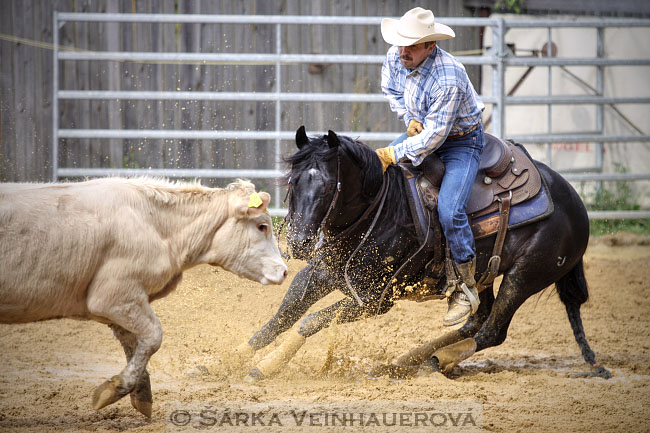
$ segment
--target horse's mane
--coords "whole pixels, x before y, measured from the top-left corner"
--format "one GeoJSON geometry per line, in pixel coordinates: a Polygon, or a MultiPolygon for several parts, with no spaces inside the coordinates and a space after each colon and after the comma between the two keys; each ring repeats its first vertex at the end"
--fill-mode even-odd
{"type": "MultiPolygon", "coordinates": [[[[377,187],[381,185],[382,179],[381,163],[374,150],[362,142],[343,135],[338,135],[340,146],[345,153],[350,156],[365,174],[363,189],[365,195],[370,196],[376,193],[377,187]]],[[[311,137],[308,144],[306,144],[294,154],[284,158],[285,162],[292,166],[292,171],[301,172],[307,168],[315,165],[319,167],[334,158],[339,150],[338,148],[330,148],[327,139],[327,135],[316,137],[311,137]]],[[[283,181],[288,182],[292,173],[288,173],[283,177],[283,181]]]]}
{"type": "MultiPolygon", "coordinates": [[[[292,171],[301,172],[314,165],[320,166],[324,164],[336,155],[337,149],[331,149],[324,138],[318,137],[312,137],[307,144],[306,144],[295,153],[282,159],[286,163],[292,167],[292,171]]],[[[289,172],[283,176],[283,180],[287,182],[291,179],[291,172],[289,172]]]]}
{"type": "MultiPolygon", "coordinates": [[[[383,173],[380,160],[375,151],[362,142],[346,136],[338,135],[341,150],[351,157],[364,173],[364,183],[362,187],[363,194],[368,198],[374,197],[381,187],[383,180],[383,173]]],[[[291,165],[291,170],[281,179],[286,183],[290,181],[291,175],[304,172],[310,168],[317,168],[321,170],[326,170],[326,164],[335,158],[339,149],[330,147],[327,141],[327,136],[312,137],[294,154],[284,158],[285,162],[291,165]]],[[[404,180],[398,167],[389,167],[385,175],[390,177],[391,182],[385,201],[389,204],[384,207],[386,218],[394,224],[404,227],[415,233],[413,222],[408,205],[405,198],[404,180]]]]}

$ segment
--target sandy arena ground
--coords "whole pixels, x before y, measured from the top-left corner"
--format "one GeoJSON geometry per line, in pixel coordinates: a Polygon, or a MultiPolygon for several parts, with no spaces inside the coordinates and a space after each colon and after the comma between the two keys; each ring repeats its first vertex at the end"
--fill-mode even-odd
{"type": "MultiPolygon", "coordinates": [[[[428,401],[475,402],[482,406],[482,427],[487,432],[650,432],[650,288],[650,239],[621,235],[592,240],[585,259],[586,274],[590,285],[590,299],[581,312],[588,339],[600,362],[614,373],[613,379],[572,378],[569,374],[587,370],[571,331],[564,309],[556,294],[550,288],[528,300],[515,315],[505,344],[479,353],[459,365],[448,378],[437,373],[404,380],[368,379],[365,374],[372,365],[388,362],[414,346],[444,332],[441,322],[445,309],[444,301],[418,303],[404,301],[384,316],[326,330],[309,339],[296,356],[277,376],[252,386],[242,380],[248,368],[232,369],[227,364],[229,350],[247,339],[274,313],[292,278],[304,263],[290,261],[291,274],[283,286],[262,286],[204,265],[189,271],[176,292],[153,304],[165,331],[163,345],[149,363],[154,397],[153,419],[147,420],[131,407],[128,397],[97,412],[90,407],[93,388],[125,367],[124,353],[107,326],[92,322],[62,320],[23,325],[0,325],[0,430],[15,432],[113,431],[156,432],[171,427],[166,422],[174,406],[246,402],[361,403],[374,402],[388,410],[400,401],[428,401]],[[328,372],[320,372],[332,343],[334,362],[328,372]]],[[[256,354],[253,362],[258,361],[286,337],[280,336],[278,341],[256,354]]],[[[335,293],[315,306],[321,308],[341,296],[335,293]]]]}

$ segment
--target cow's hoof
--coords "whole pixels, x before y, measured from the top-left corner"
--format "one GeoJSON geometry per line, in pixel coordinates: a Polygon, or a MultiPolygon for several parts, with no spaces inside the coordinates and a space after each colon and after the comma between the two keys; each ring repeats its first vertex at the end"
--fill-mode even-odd
{"type": "Polygon", "coordinates": [[[151,419],[152,411],[152,401],[148,401],[140,400],[132,394],[130,396],[132,406],[138,411],[146,417],[151,419]]]}
{"type": "Polygon", "coordinates": [[[152,413],[152,402],[153,402],[149,376],[146,370],[143,375],[132,392],[130,394],[131,405],[137,410],[148,418],[150,418],[152,413]]]}
{"type": "Polygon", "coordinates": [[[121,385],[121,381],[119,376],[113,376],[112,378],[96,388],[93,393],[93,409],[98,410],[121,399],[126,393],[121,385]]]}
{"type": "Polygon", "coordinates": [[[263,373],[257,368],[252,368],[244,379],[245,382],[250,383],[256,383],[263,380],[265,377],[263,373]]]}

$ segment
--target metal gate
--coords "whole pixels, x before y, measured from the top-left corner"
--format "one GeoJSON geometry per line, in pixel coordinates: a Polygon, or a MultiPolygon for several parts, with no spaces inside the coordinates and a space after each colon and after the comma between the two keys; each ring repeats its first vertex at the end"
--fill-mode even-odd
{"type": "MultiPolygon", "coordinates": [[[[55,12],[53,18],[54,29],[53,82],[53,134],[52,149],[53,181],[65,177],[123,175],[144,175],[199,178],[276,178],[282,175],[278,161],[272,169],[247,170],[235,169],[176,169],[172,168],[126,169],[60,167],[58,159],[59,140],[67,138],[86,139],[96,138],[125,139],[274,140],[275,162],[280,160],[280,140],[291,140],[296,132],[281,130],[282,104],[294,102],[384,102],[382,94],[342,93],[287,93],[276,84],[274,92],[201,92],[94,90],[63,90],[59,88],[59,61],[136,61],[211,62],[244,61],[275,65],[275,83],[282,83],[282,66],[298,63],[321,64],[353,63],[381,64],[384,55],[316,54],[283,54],[282,27],[289,25],[380,25],[381,17],[240,15],[73,13],[55,12]],[[183,101],[269,101],[275,104],[275,131],[205,130],[72,129],[59,128],[59,100],[148,100],[183,101]],[[76,22],[259,24],[273,24],[275,28],[275,52],[262,54],[96,51],[64,51],[59,49],[59,30],[65,24],[76,22]]],[[[549,149],[547,162],[550,166],[550,144],[561,142],[572,143],[590,141],[598,143],[650,142],[650,135],[622,136],[603,135],[602,109],[605,104],[649,104],[650,97],[603,97],[603,69],[612,66],[650,66],[650,59],[612,59],[603,57],[603,29],[609,27],[650,27],[650,20],[627,19],[561,20],[530,20],[510,21],[500,18],[439,18],[451,27],[490,27],[493,33],[493,46],[478,56],[456,56],[464,65],[489,65],[492,77],[492,95],[481,95],[484,102],[492,105],[491,133],[503,137],[505,129],[505,108],[509,105],[546,104],[549,108],[555,104],[592,104],[597,106],[597,124],[600,129],[593,134],[556,134],[550,133],[538,135],[508,136],[519,143],[546,143],[549,149]],[[587,96],[557,96],[551,94],[550,81],[547,96],[524,97],[508,96],[505,91],[505,71],[510,66],[548,67],[591,66],[597,68],[596,94],[587,96]],[[597,58],[555,58],[551,56],[551,28],[580,26],[597,30],[597,58]],[[548,57],[519,57],[511,55],[505,43],[505,35],[510,28],[548,28],[548,57]]],[[[569,181],[650,181],[650,172],[613,174],[563,173],[569,181]]],[[[341,134],[358,136],[360,140],[368,142],[388,142],[395,138],[397,131],[378,132],[340,131],[341,134]]],[[[590,211],[590,218],[650,218],[650,211],[590,211]]],[[[276,216],[286,214],[286,209],[274,208],[270,212],[276,216]]],[[[280,187],[276,187],[274,203],[281,203],[280,187]]]]}

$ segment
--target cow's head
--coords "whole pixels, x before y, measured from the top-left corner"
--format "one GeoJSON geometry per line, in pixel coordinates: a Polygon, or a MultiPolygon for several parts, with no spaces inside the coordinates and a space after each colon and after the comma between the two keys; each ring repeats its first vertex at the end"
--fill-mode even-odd
{"type": "Polygon", "coordinates": [[[228,207],[228,217],[217,231],[212,241],[212,248],[218,257],[210,263],[220,266],[240,276],[265,284],[279,284],[283,282],[287,274],[287,267],[283,261],[274,235],[271,217],[267,212],[267,208],[270,202],[270,195],[265,192],[257,193],[249,182],[240,181],[229,186],[228,207]]]}

